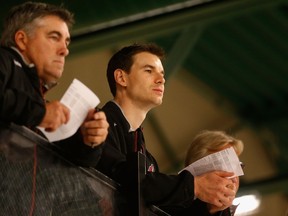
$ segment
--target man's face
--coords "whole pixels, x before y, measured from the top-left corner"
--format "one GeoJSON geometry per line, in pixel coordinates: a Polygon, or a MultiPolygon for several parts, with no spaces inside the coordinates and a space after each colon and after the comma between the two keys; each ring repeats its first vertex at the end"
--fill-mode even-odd
{"type": "Polygon", "coordinates": [[[65,57],[69,54],[68,45],[70,41],[70,36],[68,27],[66,23],[62,20],[56,16],[45,16],[47,17],[40,18],[35,22],[37,22],[36,26],[31,35],[27,36],[27,39],[24,46],[25,48],[20,51],[28,63],[33,63],[37,69],[38,74],[41,80],[48,83],[57,81],[62,75],[64,68],[65,61],[65,57]]]}
{"type": "Polygon", "coordinates": [[[160,59],[157,56],[147,52],[143,52],[135,55],[134,58],[134,62],[130,70],[130,72],[127,76],[127,94],[133,103],[138,103],[139,106],[144,107],[150,109],[162,103],[163,96],[164,92],[164,83],[165,83],[163,66],[160,59]]]}

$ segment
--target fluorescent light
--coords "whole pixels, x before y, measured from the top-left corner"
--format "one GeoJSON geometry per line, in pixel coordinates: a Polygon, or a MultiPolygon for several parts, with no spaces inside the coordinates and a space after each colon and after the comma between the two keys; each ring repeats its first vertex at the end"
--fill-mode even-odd
{"type": "Polygon", "coordinates": [[[259,206],[260,206],[261,200],[259,197],[259,196],[251,194],[252,195],[245,195],[238,197],[235,198],[233,202],[233,205],[238,205],[237,209],[236,210],[235,216],[244,216],[251,215],[251,214],[256,212],[259,206]]]}

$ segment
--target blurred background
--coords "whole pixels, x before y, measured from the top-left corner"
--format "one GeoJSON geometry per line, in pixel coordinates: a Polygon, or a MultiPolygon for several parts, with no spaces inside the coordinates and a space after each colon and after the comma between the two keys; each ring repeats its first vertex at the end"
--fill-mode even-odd
{"type": "MultiPolygon", "coordinates": [[[[154,42],[163,47],[168,55],[164,63],[166,76],[166,85],[163,105],[150,112],[143,126],[148,148],[158,161],[161,171],[165,173],[176,173],[183,168],[183,162],[187,148],[196,134],[205,129],[224,130],[244,142],[245,148],[239,159],[245,163],[245,175],[240,178],[241,184],[238,195],[253,199],[246,204],[244,199],[240,201],[238,215],[269,216],[286,216],[288,207],[288,145],[287,141],[288,127],[288,70],[288,0],[145,0],[106,0],[60,1],[42,1],[57,4],[62,4],[75,14],[76,23],[71,33],[72,41],[63,76],[58,86],[46,96],[51,100],[60,99],[71,82],[76,77],[97,94],[101,102],[100,106],[112,98],[106,79],[106,66],[112,54],[123,46],[136,42],[154,42]],[[242,206],[246,212],[239,212],[242,206]]],[[[2,20],[10,7],[26,1],[12,0],[1,4],[0,15],[2,20]]]]}

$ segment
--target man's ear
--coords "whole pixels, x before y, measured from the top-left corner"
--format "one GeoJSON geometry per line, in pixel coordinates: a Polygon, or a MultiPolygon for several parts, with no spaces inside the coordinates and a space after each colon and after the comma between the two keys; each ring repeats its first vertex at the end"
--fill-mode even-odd
{"type": "Polygon", "coordinates": [[[27,32],[25,32],[22,30],[18,30],[15,34],[15,42],[20,52],[26,50],[27,43],[28,41],[28,37],[26,33],[27,32]]]}
{"type": "Polygon", "coordinates": [[[126,79],[127,73],[124,71],[120,69],[116,69],[114,72],[114,76],[115,80],[116,83],[122,86],[127,86],[126,79]]]}

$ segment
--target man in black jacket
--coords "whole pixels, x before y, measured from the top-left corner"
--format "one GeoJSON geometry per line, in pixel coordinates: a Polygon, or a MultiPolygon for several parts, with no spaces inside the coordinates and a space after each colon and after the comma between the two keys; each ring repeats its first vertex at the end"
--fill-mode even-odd
{"type": "MultiPolygon", "coordinates": [[[[48,4],[35,2],[26,2],[11,9],[5,21],[1,39],[0,56],[0,134],[4,136],[11,123],[27,127],[40,133],[36,126],[40,126],[47,131],[53,131],[69,121],[69,109],[58,101],[47,102],[44,98],[46,91],[56,84],[64,69],[65,58],[69,53],[68,46],[70,42],[69,28],[73,25],[73,15],[65,8],[48,4]]],[[[91,109],[81,127],[72,137],[59,141],[53,145],[43,147],[35,144],[31,149],[27,147],[21,149],[21,142],[25,143],[25,136],[14,143],[5,137],[0,137],[1,184],[0,189],[0,198],[1,212],[6,215],[64,215],[98,215],[101,210],[99,202],[100,196],[91,186],[89,178],[57,154],[57,156],[46,150],[52,146],[58,146],[57,150],[61,150],[61,154],[75,163],[84,166],[95,166],[101,155],[103,144],[108,133],[108,124],[104,112],[96,112],[91,109]],[[10,147],[11,152],[19,156],[13,161],[6,153],[10,147]],[[26,160],[18,160],[20,156],[26,160]],[[14,152],[16,147],[18,151],[14,152]]]]}
{"type": "Polygon", "coordinates": [[[144,201],[148,205],[156,205],[172,215],[199,215],[203,216],[208,215],[229,215],[229,211],[228,207],[232,204],[236,191],[227,187],[225,187],[233,182],[227,178],[233,175],[233,173],[221,172],[213,172],[194,178],[188,171],[184,171],[177,175],[167,175],[160,172],[156,161],[145,147],[145,143],[141,126],[148,112],[153,108],[161,104],[164,92],[164,70],[161,62],[164,56],[163,50],[154,44],[136,44],[125,47],[113,55],[108,64],[107,73],[107,78],[114,100],[107,102],[103,108],[110,126],[106,144],[103,150],[102,156],[97,166],[98,169],[118,182],[122,185],[124,189],[131,192],[133,183],[130,177],[133,172],[130,159],[136,151],[141,151],[146,157],[146,168],[147,172],[141,184],[144,201]],[[214,209],[209,209],[206,203],[210,203],[218,207],[217,211],[214,209]]]}
{"type": "MultiPolygon", "coordinates": [[[[30,2],[26,2],[11,9],[5,21],[1,40],[0,57],[0,122],[4,123],[8,123],[12,122],[19,125],[24,125],[32,129],[39,125],[49,131],[53,131],[63,124],[69,122],[69,109],[58,101],[54,101],[47,103],[44,98],[45,92],[55,85],[61,76],[64,69],[65,58],[69,53],[68,46],[70,42],[70,36],[69,29],[74,23],[73,15],[67,10],[61,7],[42,3],[30,2]]],[[[69,145],[74,147],[70,155],[77,155],[75,160],[83,165],[93,166],[101,154],[101,145],[106,138],[108,131],[108,124],[104,113],[91,110],[87,115],[87,117],[80,130],[63,145],[69,155],[69,145]],[[91,161],[87,159],[91,157],[91,161]]]]}

